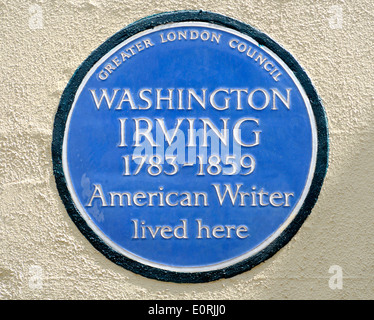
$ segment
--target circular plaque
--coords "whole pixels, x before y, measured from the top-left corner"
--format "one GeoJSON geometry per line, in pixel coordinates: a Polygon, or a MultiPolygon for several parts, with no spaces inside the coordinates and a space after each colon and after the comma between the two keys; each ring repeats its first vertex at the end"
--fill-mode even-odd
{"type": "Polygon", "coordinates": [[[316,202],[327,169],[328,145],[327,122],[321,102],[307,75],[292,56],[267,36],[247,25],[227,17],[209,12],[183,11],[155,15],[131,24],[111,37],[90,55],[76,71],[64,91],[55,119],[52,149],[54,170],[58,190],[71,218],[93,246],[115,263],[143,276],[166,281],[183,282],[204,282],[230,277],[254,267],[274,254],[287,243],[298,230],[316,202]]]}

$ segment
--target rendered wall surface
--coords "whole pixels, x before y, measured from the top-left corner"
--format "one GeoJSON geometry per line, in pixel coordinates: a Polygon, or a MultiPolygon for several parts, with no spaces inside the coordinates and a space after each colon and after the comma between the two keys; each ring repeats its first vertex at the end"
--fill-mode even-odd
{"type": "Polygon", "coordinates": [[[286,0],[264,1],[184,1],[176,0],[151,2],[134,0],[129,2],[88,0],[42,1],[0,1],[0,53],[1,61],[0,86],[0,300],[15,299],[374,299],[374,190],[374,95],[373,88],[374,4],[371,0],[347,1],[290,1],[286,0]],[[200,9],[223,14],[247,23],[268,35],[292,54],[307,72],[323,102],[328,119],[330,139],[329,168],[319,199],[311,214],[293,239],[273,257],[253,269],[232,278],[201,284],[178,284],[151,280],[132,273],[112,263],[94,248],[79,231],[68,215],[57,191],[52,168],[51,147],[54,118],[62,92],[75,70],[91,52],[118,30],[143,17],[164,11],[200,9]],[[342,281],[336,278],[341,271],[342,281]]]}

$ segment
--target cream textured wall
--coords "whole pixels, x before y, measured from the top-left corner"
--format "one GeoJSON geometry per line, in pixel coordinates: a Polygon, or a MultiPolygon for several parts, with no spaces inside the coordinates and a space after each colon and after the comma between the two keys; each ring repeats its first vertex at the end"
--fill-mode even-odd
{"type": "Polygon", "coordinates": [[[19,1],[3,0],[0,4],[0,204],[0,299],[374,299],[374,190],[374,142],[373,41],[374,2],[370,0],[289,1],[285,0],[195,1],[187,0],[131,1],[67,0],[61,1],[23,0],[19,1]],[[70,219],[57,192],[52,169],[51,146],[54,117],[62,91],[75,70],[91,52],[109,37],[128,24],[150,14],[183,9],[201,9],[224,14],[249,24],[268,35],[293,54],[309,75],[323,101],[329,122],[330,140],[330,157],[328,173],[319,199],[312,213],[294,238],[271,259],[249,271],[233,278],[202,284],[178,284],[155,281],[134,274],[114,264],[93,248],[70,219]],[[343,271],[343,288],[334,290],[329,287],[329,267],[339,265],[343,271]]]}

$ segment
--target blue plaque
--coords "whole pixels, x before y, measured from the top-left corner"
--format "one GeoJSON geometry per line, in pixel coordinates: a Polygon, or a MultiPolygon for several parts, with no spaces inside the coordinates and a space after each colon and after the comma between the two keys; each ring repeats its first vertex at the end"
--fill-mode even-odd
{"type": "Polygon", "coordinates": [[[300,227],[316,202],[327,169],[328,139],[326,118],[320,100],[307,75],[291,55],[267,36],[247,25],[227,17],[207,12],[184,11],[155,15],[134,23],[115,34],[90,55],[76,71],[63,93],[55,121],[52,149],[55,176],[58,190],[70,216],[79,229],[96,248],[115,263],[144,276],[165,281],[184,282],[204,282],[232,276],[252,268],[274,254],[290,240],[300,227]]]}

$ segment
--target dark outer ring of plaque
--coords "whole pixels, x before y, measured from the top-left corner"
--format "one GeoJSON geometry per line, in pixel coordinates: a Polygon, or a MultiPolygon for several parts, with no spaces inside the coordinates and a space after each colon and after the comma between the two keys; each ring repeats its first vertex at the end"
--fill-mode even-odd
{"type": "Polygon", "coordinates": [[[89,56],[77,69],[70,80],[62,95],[55,118],[53,133],[52,150],[53,170],[58,191],[69,215],[80,231],[96,249],[113,262],[135,273],[152,279],[180,283],[199,283],[212,281],[224,278],[229,278],[251,269],[271,257],[289,242],[299,229],[310,213],[318,198],[327,171],[329,150],[327,118],[320,99],[308,76],[293,56],[265,34],[242,22],[219,14],[199,10],[201,11],[183,11],[167,12],[146,17],[129,25],[112,36],[93,52],[89,56]],[[101,240],[87,224],[80,214],[74,203],[68,190],[62,164],[62,149],[66,122],[78,88],[86,75],[99,59],[116,46],[128,38],[142,31],[164,24],[189,21],[211,23],[233,29],[243,34],[250,36],[260,44],[266,46],[288,65],[304,89],[311,105],[316,122],[318,146],[315,171],[309,191],[301,208],[294,219],[288,226],[276,239],[260,252],[236,264],[218,270],[199,272],[180,272],[170,271],[148,266],[128,258],[114,250],[101,240]]]}

